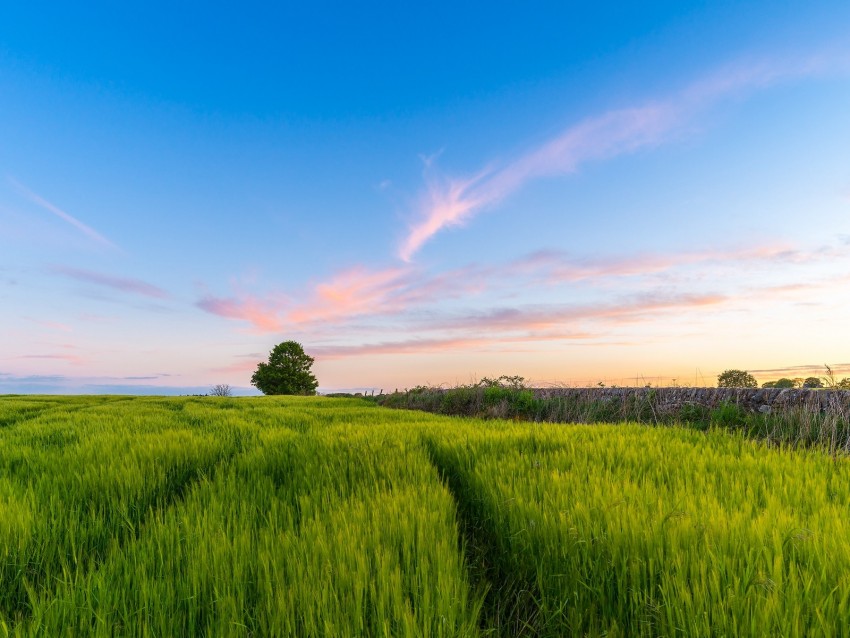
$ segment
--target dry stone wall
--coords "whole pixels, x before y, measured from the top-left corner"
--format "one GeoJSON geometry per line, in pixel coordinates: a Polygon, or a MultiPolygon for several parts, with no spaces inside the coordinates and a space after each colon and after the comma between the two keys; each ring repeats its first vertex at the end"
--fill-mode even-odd
{"type": "Polygon", "coordinates": [[[532,390],[537,398],[561,397],[581,402],[589,402],[603,400],[635,401],[640,402],[648,401],[662,413],[673,413],[690,404],[713,408],[729,402],[751,412],[772,413],[797,408],[824,412],[837,411],[846,414],[850,413],[850,391],[843,390],[783,389],[772,388],[750,389],[726,388],[538,388],[532,390]]]}

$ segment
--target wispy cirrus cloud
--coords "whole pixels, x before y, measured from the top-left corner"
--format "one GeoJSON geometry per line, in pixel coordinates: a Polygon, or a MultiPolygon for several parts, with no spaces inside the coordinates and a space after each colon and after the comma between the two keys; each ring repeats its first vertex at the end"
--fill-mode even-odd
{"type": "Polygon", "coordinates": [[[430,323],[434,327],[446,330],[476,329],[494,331],[534,331],[547,330],[588,321],[630,322],[661,313],[718,305],[728,300],[728,296],[717,294],[668,294],[650,293],[615,302],[582,304],[559,304],[541,305],[519,308],[499,308],[483,312],[471,313],[461,317],[430,323]]]}
{"type": "Polygon", "coordinates": [[[80,353],[80,349],[75,343],[59,342],[44,342],[38,349],[44,351],[17,355],[9,359],[37,361],[40,360],[62,362],[77,365],[85,364],[89,362],[84,355],[80,353]]]}
{"type": "Polygon", "coordinates": [[[470,178],[456,178],[439,175],[433,165],[425,166],[426,190],[420,197],[418,220],[410,228],[397,253],[403,261],[409,262],[425,243],[444,228],[463,224],[480,211],[499,202],[532,179],[549,175],[574,172],[584,162],[636,151],[645,146],[658,144],[679,122],[681,116],[672,106],[659,104],[615,111],[591,118],[567,130],[550,142],[501,168],[486,167],[470,178]]]}
{"type": "MultiPolygon", "coordinates": [[[[827,372],[826,367],[827,364],[806,364],[776,368],[758,369],[748,370],[753,374],[757,374],[765,376],[789,377],[810,376],[825,376],[827,372]]],[[[839,363],[830,366],[834,375],[850,374],[850,363],[839,363]]]]}
{"type": "Polygon", "coordinates": [[[243,292],[231,297],[204,296],[195,305],[205,311],[222,317],[247,321],[259,332],[275,332],[287,327],[315,322],[326,322],[367,313],[386,312],[399,304],[396,293],[405,287],[410,268],[395,268],[371,270],[360,267],[353,267],[337,274],[327,281],[316,284],[303,302],[296,302],[282,295],[259,296],[243,292]]]}
{"type": "MultiPolygon", "coordinates": [[[[251,360],[241,361],[223,366],[211,368],[209,372],[229,374],[230,373],[250,373],[257,369],[257,363],[266,359],[266,355],[258,355],[251,360]]],[[[311,353],[313,350],[311,347],[311,353]]]]}
{"type": "Polygon", "coordinates": [[[286,315],[286,322],[296,324],[332,320],[341,317],[358,315],[373,311],[384,312],[391,311],[403,305],[408,292],[416,284],[410,279],[411,269],[396,267],[374,270],[357,266],[338,273],[328,281],[317,284],[308,300],[290,309],[286,315]]]}
{"type": "Polygon", "coordinates": [[[387,355],[442,352],[447,351],[479,349],[489,349],[495,346],[502,350],[514,349],[517,344],[526,344],[538,342],[579,341],[597,338],[598,335],[587,333],[572,333],[566,334],[516,335],[510,337],[496,336],[423,338],[352,345],[315,346],[310,349],[312,354],[330,359],[367,355],[387,355]]]}
{"type": "MultiPolygon", "coordinates": [[[[701,264],[801,263],[821,258],[808,252],[774,244],[738,249],[690,251],[677,254],[638,254],[601,257],[572,256],[558,251],[541,251],[506,263],[489,266],[473,265],[436,274],[426,273],[411,262],[420,248],[445,227],[462,224],[537,178],[572,173],[587,163],[616,157],[676,140],[692,126],[696,115],[723,99],[765,88],[787,79],[814,75],[835,65],[835,59],[814,56],[791,62],[749,62],[732,65],[686,86],[677,93],[626,108],[611,110],[582,120],[541,145],[511,160],[488,164],[469,177],[450,177],[436,171],[436,157],[424,158],[426,187],[415,219],[397,250],[402,265],[373,269],[356,266],[343,271],[293,297],[242,292],[225,296],[208,294],[195,303],[198,308],[221,317],[247,322],[255,332],[271,332],[347,321],[355,317],[387,318],[446,298],[454,298],[521,283],[557,285],[586,281],[602,283],[620,277],[643,277],[701,264]]],[[[482,314],[490,322],[509,320],[497,309],[482,314]]],[[[692,299],[714,304],[712,295],[693,294],[692,299]]]]}
{"type": "Polygon", "coordinates": [[[134,294],[157,299],[166,299],[171,296],[163,289],[139,279],[119,277],[87,270],[63,266],[52,266],[50,271],[79,281],[119,291],[125,293],[134,294]]]}
{"type": "Polygon", "coordinates": [[[313,346],[310,352],[324,358],[342,358],[367,355],[388,355],[483,349],[487,350],[514,351],[520,346],[527,348],[537,343],[580,342],[599,343],[600,338],[610,342],[610,329],[612,325],[647,321],[663,313],[680,312],[724,303],[728,298],[718,295],[684,295],[663,297],[646,295],[640,298],[608,303],[567,306],[550,305],[531,308],[494,310],[487,313],[472,313],[463,317],[433,321],[427,326],[420,327],[421,332],[432,330],[442,334],[438,337],[408,339],[351,345],[313,346]],[[598,329],[604,323],[605,330],[598,329]]]}
{"type": "Polygon", "coordinates": [[[782,80],[817,74],[832,65],[832,60],[815,56],[794,62],[755,62],[733,65],[691,84],[673,96],[648,102],[638,106],[612,110],[586,119],[564,130],[549,141],[517,158],[498,165],[488,165],[470,177],[451,177],[438,174],[432,160],[425,163],[425,187],[413,222],[398,249],[398,256],[408,263],[425,243],[444,228],[461,225],[480,212],[498,203],[533,179],[554,175],[572,173],[584,164],[628,154],[677,139],[697,114],[723,99],[746,92],[766,88],[782,80]]]}
{"type": "Polygon", "coordinates": [[[769,243],[758,246],[705,249],[669,254],[648,253],[586,257],[553,250],[538,251],[501,264],[485,265],[470,265],[434,274],[425,273],[412,264],[384,269],[350,268],[312,287],[301,300],[283,295],[262,296],[242,293],[227,297],[208,295],[196,302],[196,306],[205,311],[225,318],[248,322],[256,332],[276,332],[285,329],[335,323],[358,317],[389,317],[442,300],[464,298],[496,289],[535,286],[555,286],[590,281],[597,287],[625,278],[637,278],[680,271],[689,267],[700,267],[704,273],[711,269],[747,266],[799,265],[846,258],[850,252],[850,245],[841,242],[809,249],[797,248],[785,244],[769,243]]]}
{"type": "Polygon", "coordinates": [[[786,243],[767,243],[760,246],[703,249],[668,254],[646,253],[600,257],[586,257],[571,255],[562,251],[543,250],[522,257],[508,264],[505,269],[541,276],[552,282],[576,282],[584,280],[601,280],[606,278],[637,277],[676,270],[690,266],[716,266],[767,265],[771,266],[812,264],[818,262],[840,260],[850,258],[850,246],[839,237],[838,244],[828,244],[806,249],[794,247],[786,243]]]}
{"type": "Polygon", "coordinates": [[[76,365],[80,365],[86,362],[85,358],[79,355],[68,353],[51,353],[47,354],[42,354],[22,355],[15,358],[19,359],[30,360],[47,360],[60,361],[76,365]]]}
{"type": "Polygon", "coordinates": [[[50,330],[68,333],[73,331],[73,328],[69,325],[65,323],[47,320],[37,319],[29,316],[25,316],[24,319],[31,323],[41,326],[50,330]]]}
{"type": "Polygon", "coordinates": [[[211,314],[228,319],[245,321],[250,324],[259,332],[276,332],[282,329],[284,325],[281,315],[281,308],[279,304],[262,299],[252,295],[241,295],[237,297],[219,297],[211,295],[206,295],[196,302],[194,306],[211,314]]]}
{"type": "Polygon", "coordinates": [[[356,266],[337,273],[326,281],[315,284],[300,301],[278,294],[263,296],[242,292],[226,297],[206,295],[194,304],[200,309],[219,316],[249,322],[258,332],[275,332],[287,327],[314,325],[320,323],[334,323],[354,317],[397,314],[421,303],[438,298],[455,297],[468,292],[481,284],[478,278],[459,276],[473,272],[454,272],[428,276],[411,266],[372,269],[356,266]]]}
{"type": "Polygon", "coordinates": [[[102,245],[113,249],[117,249],[116,245],[100,233],[78,219],[57,206],[43,197],[37,194],[13,178],[7,176],[7,182],[19,193],[23,196],[72,226],[94,241],[102,245]]]}

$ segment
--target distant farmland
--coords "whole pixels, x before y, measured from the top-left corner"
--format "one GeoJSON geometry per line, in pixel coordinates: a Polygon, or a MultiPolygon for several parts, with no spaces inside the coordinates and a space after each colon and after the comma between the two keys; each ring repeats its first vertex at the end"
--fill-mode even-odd
{"type": "Polygon", "coordinates": [[[0,636],[797,636],[850,636],[850,468],[847,461],[813,450],[774,449],[728,432],[633,425],[561,425],[473,420],[381,408],[364,400],[315,398],[177,398],[0,396],[0,636]]]}

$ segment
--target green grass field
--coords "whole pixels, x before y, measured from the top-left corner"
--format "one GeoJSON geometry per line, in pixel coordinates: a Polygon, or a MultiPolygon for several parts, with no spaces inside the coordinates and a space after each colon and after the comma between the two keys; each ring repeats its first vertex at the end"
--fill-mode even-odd
{"type": "Polygon", "coordinates": [[[628,425],[560,425],[466,420],[378,407],[360,400],[309,398],[249,398],[13,397],[0,397],[0,636],[833,636],[850,635],[850,464],[815,451],[773,449],[728,433],[628,425]]]}

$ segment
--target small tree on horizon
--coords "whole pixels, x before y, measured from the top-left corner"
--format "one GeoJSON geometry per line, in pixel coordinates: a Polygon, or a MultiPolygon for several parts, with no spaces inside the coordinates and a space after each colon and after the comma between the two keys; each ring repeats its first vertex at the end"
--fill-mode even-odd
{"type": "Polygon", "coordinates": [[[228,397],[232,396],[232,387],[228,384],[217,384],[211,388],[209,394],[212,396],[224,397],[228,397]]]}
{"type": "Polygon", "coordinates": [[[746,370],[729,369],[718,375],[717,385],[721,388],[758,388],[757,380],[750,374],[746,370]]]}
{"type": "Polygon", "coordinates": [[[772,388],[789,389],[798,387],[798,383],[796,380],[784,377],[775,381],[767,382],[762,385],[763,388],[772,388]]]}
{"type": "Polygon", "coordinates": [[[267,395],[314,395],[318,386],[318,382],[310,369],[315,360],[305,353],[302,345],[294,341],[286,341],[275,346],[270,353],[268,363],[259,363],[251,379],[251,384],[267,395]]]}

